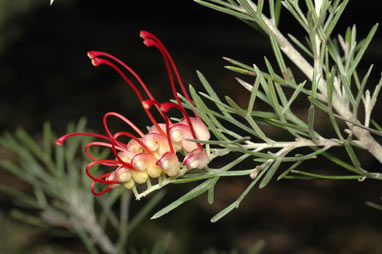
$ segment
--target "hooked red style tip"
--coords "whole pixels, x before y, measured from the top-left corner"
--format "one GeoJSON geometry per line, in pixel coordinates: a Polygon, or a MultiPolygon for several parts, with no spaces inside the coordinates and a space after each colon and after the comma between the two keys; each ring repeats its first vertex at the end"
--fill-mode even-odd
{"type": "Polygon", "coordinates": [[[64,144],[65,140],[63,137],[58,138],[55,142],[56,144],[57,145],[62,146],[64,144]]]}

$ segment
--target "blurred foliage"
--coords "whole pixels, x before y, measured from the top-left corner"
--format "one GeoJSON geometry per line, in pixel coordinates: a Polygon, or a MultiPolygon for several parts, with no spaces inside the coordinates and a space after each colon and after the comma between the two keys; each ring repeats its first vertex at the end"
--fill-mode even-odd
{"type": "MultiPolygon", "coordinates": [[[[38,228],[41,232],[57,235],[62,235],[80,238],[90,253],[99,253],[99,249],[104,253],[125,253],[129,235],[141,223],[164,196],[164,192],[159,192],[154,196],[138,211],[130,218],[129,210],[131,197],[130,193],[121,188],[106,197],[96,198],[91,194],[90,189],[91,180],[86,176],[84,169],[87,162],[86,155],[82,151],[84,147],[91,139],[87,138],[83,139],[74,138],[67,147],[55,146],[56,137],[50,127],[50,123],[45,123],[42,138],[38,143],[22,129],[18,129],[14,135],[9,133],[3,135],[0,139],[1,146],[14,155],[0,159],[0,166],[28,184],[31,191],[21,191],[17,187],[4,183],[0,184],[0,190],[12,198],[14,208],[9,208],[12,217],[38,228]],[[116,213],[115,208],[118,204],[119,208],[116,213]]],[[[168,236],[163,239],[158,237],[158,243],[153,244],[153,253],[164,253],[172,237],[168,236]]],[[[82,119],[75,125],[69,123],[68,132],[84,132],[86,120],[82,119]]],[[[5,242],[1,249],[6,248],[13,252],[12,246],[22,246],[22,244],[9,244],[5,242]]],[[[4,236],[3,240],[7,241],[8,236],[4,236]]],[[[107,155],[99,154],[101,158],[107,155]]],[[[17,239],[22,242],[22,237],[17,239]]]]}

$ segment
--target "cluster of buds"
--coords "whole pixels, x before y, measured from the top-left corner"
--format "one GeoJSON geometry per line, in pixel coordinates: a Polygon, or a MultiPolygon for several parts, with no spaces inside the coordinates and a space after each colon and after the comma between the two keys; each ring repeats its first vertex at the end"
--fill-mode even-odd
{"type": "Polygon", "coordinates": [[[193,142],[187,139],[209,140],[210,136],[208,129],[198,115],[194,112],[192,118],[182,105],[177,92],[174,75],[183,95],[191,104],[193,103],[184,86],[174,62],[167,50],[157,37],[147,31],[141,31],[140,35],[144,40],[144,44],[148,47],[153,46],[159,49],[167,68],[172,90],[176,103],[170,102],[160,103],[156,100],[140,77],[127,65],[117,58],[105,52],[93,51],[87,53],[94,66],[107,65],[115,69],[134,91],[140,101],[143,108],[153,125],[145,135],[137,126],[125,117],[115,112],[109,112],[104,115],[103,124],[107,135],[92,133],[70,133],[61,137],[55,142],[59,145],[63,145],[66,139],[73,136],[91,136],[101,140],[88,143],[85,148],[85,152],[91,161],[86,168],[86,173],[93,181],[91,190],[94,195],[101,195],[120,185],[131,189],[137,184],[141,184],[151,180],[149,178],[172,177],[177,177],[182,166],[189,170],[197,168],[201,169],[207,166],[209,159],[206,152],[200,143],[193,142]],[[111,133],[107,121],[110,116],[117,117],[129,126],[136,134],[126,131],[111,133]],[[114,159],[98,159],[89,152],[92,146],[97,146],[112,149],[114,159]],[[96,165],[110,166],[113,170],[99,176],[94,176],[91,172],[91,168],[96,165]],[[184,118],[174,124],[167,115],[167,112],[173,108],[179,110],[184,118]],[[137,87],[123,72],[133,75],[147,96],[145,100],[137,87]],[[159,124],[150,112],[153,107],[157,110],[163,119],[159,124]],[[96,192],[94,187],[97,182],[107,185],[102,191],[96,192]],[[183,154],[184,158],[181,164],[177,152],[183,154]],[[130,140],[126,144],[120,140],[124,136],[130,140]]]}

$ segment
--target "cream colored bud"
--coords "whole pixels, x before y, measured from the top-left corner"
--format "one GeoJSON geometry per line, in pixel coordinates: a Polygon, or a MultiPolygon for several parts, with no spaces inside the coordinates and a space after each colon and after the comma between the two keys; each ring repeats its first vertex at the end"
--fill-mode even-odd
{"type": "Polygon", "coordinates": [[[120,182],[126,182],[130,180],[131,178],[132,177],[130,172],[128,171],[124,171],[126,172],[123,172],[119,174],[118,175],[117,180],[120,182]]]}
{"type": "Polygon", "coordinates": [[[143,152],[143,148],[136,140],[132,139],[128,142],[127,147],[128,151],[129,151],[135,154],[143,152]]]}
{"type": "Polygon", "coordinates": [[[173,141],[178,142],[182,141],[183,139],[183,133],[180,131],[175,131],[171,133],[171,137],[173,141]]]}
{"type": "Polygon", "coordinates": [[[148,166],[147,171],[150,177],[155,178],[157,178],[162,174],[163,170],[158,166],[154,164],[150,165],[149,164],[149,168],[148,166]]]}
{"type": "Polygon", "coordinates": [[[140,184],[145,183],[148,179],[149,175],[148,175],[147,171],[134,170],[131,171],[132,177],[132,178],[136,183],[140,184]]]}
{"type": "Polygon", "coordinates": [[[168,176],[177,176],[180,170],[180,163],[176,155],[171,153],[167,153],[161,157],[159,161],[159,165],[168,176]]]}
{"type": "Polygon", "coordinates": [[[133,179],[130,179],[130,180],[123,184],[125,188],[130,189],[132,189],[135,185],[135,183],[133,179]]]}
{"type": "Polygon", "coordinates": [[[127,163],[131,163],[131,160],[132,158],[135,154],[129,151],[122,151],[118,153],[118,155],[121,159],[123,161],[127,163]]]}

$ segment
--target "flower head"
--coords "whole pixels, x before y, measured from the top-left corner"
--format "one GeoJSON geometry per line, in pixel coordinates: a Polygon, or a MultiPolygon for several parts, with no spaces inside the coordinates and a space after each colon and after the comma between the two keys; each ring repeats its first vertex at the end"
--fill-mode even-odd
{"type": "Polygon", "coordinates": [[[209,140],[210,136],[208,129],[198,115],[194,112],[191,118],[181,103],[176,86],[174,76],[185,98],[192,104],[193,103],[184,86],[172,57],[159,39],[147,31],[141,31],[140,35],[144,40],[144,44],[148,47],[154,46],[159,50],[164,60],[168,72],[172,93],[177,103],[167,102],[161,103],[156,100],[146,85],[134,70],[117,58],[107,53],[98,51],[89,51],[88,55],[94,66],[107,65],[117,71],[120,75],[133,90],[138,98],[145,112],[152,124],[148,133],[144,133],[133,123],[128,119],[120,114],[113,112],[106,113],[103,118],[103,124],[107,135],[92,133],[69,133],[56,140],[57,145],[63,145],[66,139],[73,136],[91,136],[100,140],[88,143],[85,148],[85,152],[92,161],[86,166],[86,173],[93,181],[91,188],[93,195],[101,195],[120,185],[130,189],[134,188],[135,184],[145,183],[149,178],[170,177],[175,177],[179,175],[181,165],[177,152],[184,154],[183,164],[186,169],[202,168],[206,167],[209,161],[207,153],[201,144],[189,141],[187,139],[209,140]],[[109,128],[107,118],[116,117],[128,125],[133,132],[123,131],[112,133],[109,128]],[[114,159],[98,159],[90,153],[90,149],[95,146],[111,149],[113,153],[114,159]],[[91,172],[91,168],[96,165],[102,165],[113,169],[109,172],[99,176],[94,176],[91,172]],[[179,110],[184,117],[178,122],[172,122],[167,115],[168,111],[173,108],[179,110]],[[134,76],[140,88],[144,90],[146,95],[142,95],[139,89],[125,74],[126,72],[134,76]],[[162,121],[158,123],[150,111],[153,107],[161,114],[162,121]],[[96,183],[106,184],[106,188],[100,192],[95,192],[94,187],[96,183]],[[126,143],[121,141],[119,137],[128,137],[130,141],[126,143]]]}

